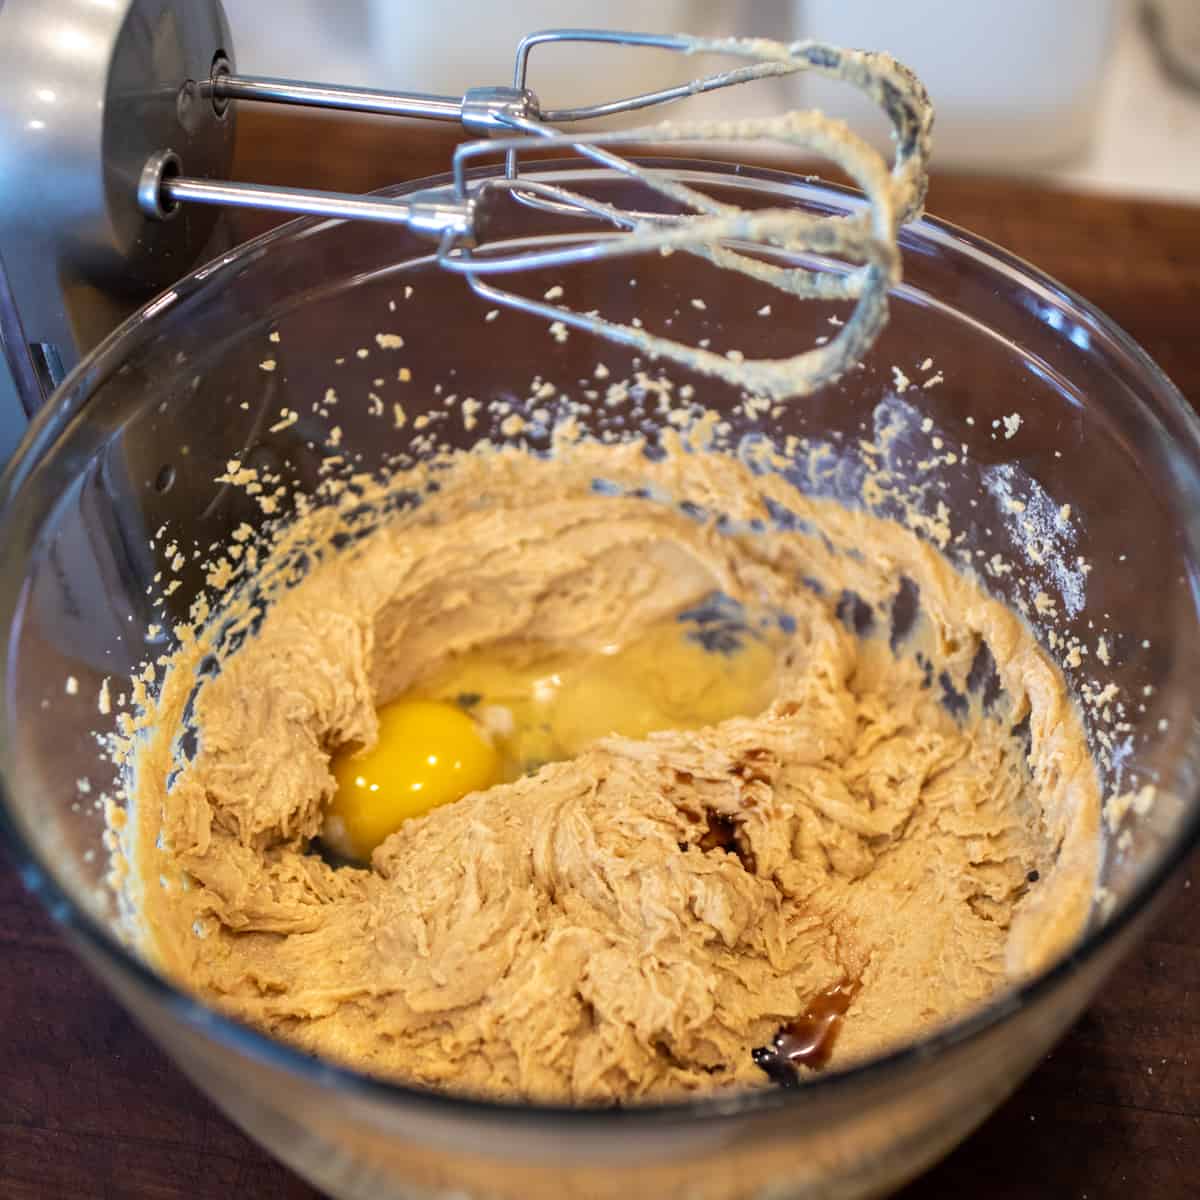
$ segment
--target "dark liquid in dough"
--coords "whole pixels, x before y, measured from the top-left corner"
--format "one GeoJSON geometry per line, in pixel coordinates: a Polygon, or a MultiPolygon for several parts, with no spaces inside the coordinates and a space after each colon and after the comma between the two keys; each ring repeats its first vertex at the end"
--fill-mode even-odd
{"type": "Polygon", "coordinates": [[[780,1028],[769,1047],[757,1047],[752,1052],[753,1060],[773,1081],[784,1087],[797,1087],[800,1082],[797,1066],[819,1069],[828,1063],[845,1013],[858,990],[857,983],[846,981],[816,996],[805,1011],[799,1017],[780,1028]]]}

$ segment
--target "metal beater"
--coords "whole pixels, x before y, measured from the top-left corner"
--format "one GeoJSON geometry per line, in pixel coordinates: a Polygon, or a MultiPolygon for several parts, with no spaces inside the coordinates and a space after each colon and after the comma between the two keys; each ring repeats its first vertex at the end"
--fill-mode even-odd
{"type": "Polygon", "coordinates": [[[808,392],[841,374],[864,354],[886,320],[886,290],[899,278],[898,227],[921,212],[933,112],[919,80],[890,57],[824,45],[587,30],[553,30],[527,35],[517,47],[513,86],[472,88],[461,99],[238,75],[221,0],[58,0],[0,0],[0,65],[9,99],[0,109],[0,160],[6,182],[0,204],[0,338],[27,413],[47,395],[86,351],[145,298],[221,248],[219,225],[205,206],[234,206],[399,224],[437,242],[437,261],[486,299],[602,336],[723,379],[749,392],[777,399],[808,392]],[[831,343],[785,359],[745,360],[734,350],[724,355],[498,287],[497,275],[636,254],[665,254],[693,253],[797,296],[857,301],[853,315],[831,343]],[[396,199],[229,182],[236,101],[267,102],[456,122],[480,138],[456,148],[451,183],[396,199]],[[820,217],[795,209],[737,210],[614,152],[629,145],[713,141],[784,141],[838,163],[866,193],[871,208],[860,216],[820,217]],[[844,125],[811,111],[736,122],[661,123],[615,132],[561,132],[558,127],[645,109],[702,93],[803,70],[843,79],[882,107],[894,131],[893,166],[844,125]],[[742,65],[669,88],[578,108],[543,110],[527,83],[532,50],[565,41],[730,56],[742,65]],[[671,214],[613,209],[584,195],[521,176],[521,155],[532,147],[568,149],[636,180],[678,209],[671,214]],[[514,201],[589,220],[588,236],[541,246],[488,241],[489,219],[498,204],[514,201]],[[796,265],[797,255],[831,257],[855,269],[817,270],[796,265]],[[484,156],[504,154],[504,170],[480,177],[468,168],[484,156]]]}

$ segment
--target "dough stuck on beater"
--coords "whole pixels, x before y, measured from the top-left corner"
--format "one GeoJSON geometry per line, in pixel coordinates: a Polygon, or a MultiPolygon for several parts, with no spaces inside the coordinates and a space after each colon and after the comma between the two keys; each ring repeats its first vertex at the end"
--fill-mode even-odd
{"type": "MultiPolygon", "coordinates": [[[[894,166],[845,124],[818,111],[790,111],[770,117],[732,121],[663,122],[628,130],[580,135],[548,132],[544,125],[524,118],[513,122],[526,136],[460,146],[455,163],[499,151],[517,152],[530,146],[570,148],[633,179],[682,208],[684,214],[665,218],[630,213],[561,187],[514,176],[480,183],[477,197],[499,187],[552,204],[555,211],[605,219],[627,234],[554,256],[556,266],[594,258],[687,252],[802,299],[855,300],[855,309],[832,342],[784,359],[749,359],[734,349],[723,354],[640,328],[545,302],[488,284],[482,275],[522,269],[524,253],[498,257],[485,245],[480,251],[445,241],[438,259],[443,268],[463,273],[474,290],[485,299],[569,325],[722,380],[753,395],[779,400],[811,393],[838,378],[862,359],[887,322],[887,290],[901,280],[898,228],[920,215],[926,191],[934,108],[915,74],[886,54],[847,50],[811,41],[786,44],[763,39],[680,37],[676,50],[747,58],[751,65],[693,81],[689,88],[694,93],[808,69],[847,82],[880,106],[891,123],[896,149],[894,166]],[[719,201],[659,171],[612,153],[615,146],[654,144],[753,143],[771,141],[819,154],[843,169],[867,196],[866,212],[827,218],[798,207],[747,211],[719,201]],[[841,273],[770,261],[781,254],[831,256],[859,266],[841,273]]],[[[545,252],[537,254],[537,265],[547,265],[545,252]]]]}

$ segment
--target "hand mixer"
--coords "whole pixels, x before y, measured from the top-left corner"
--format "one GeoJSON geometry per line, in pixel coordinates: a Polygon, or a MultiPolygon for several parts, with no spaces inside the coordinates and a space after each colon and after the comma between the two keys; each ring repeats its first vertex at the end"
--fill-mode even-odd
{"type": "Polygon", "coordinates": [[[517,47],[513,86],[472,88],[461,99],[237,75],[227,20],[218,0],[0,0],[0,66],[9,99],[0,108],[0,339],[26,413],[31,413],[91,346],[154,292],[227,246],[212,207],[238,206],[399,224],[436,242],[438,263],[488,300],[635,347],[652,358],[673,360],[773,399],[812,392],[861,358],[886,321],[886,292],[899,279],[898,227],[921,212],[933,112],[919,80],[890,57],[807,41],[794,43],[589,30],[555,30],[529,34],[517,47]],[[502,288],[493,281],[502,275],[623,255],[665,254],[689,252],[801,298],[856,301],[854,313],[833,341],[787,358],[748,360],[733,349],[724,354],[502,288]],[[454,152],[451,182],[399,199],[230,182],[236,102],[266,102],[455,122],[479,137],[454,152]],[[869,210],[853,216],[820,217],[795,209],[738,210],[615,152],[616,148],[657,143],[749,142],[770,139],[820,154],[841,166],[868,196],[869,210]],[[563,133],[557,128],[653,107],[710,91],[803,70],[843,79],[881,106],[891,123],[896,150],[893,166],[841,122],[799,111],[756,120],[662,123],[617,131],[563,133]],[[566,41],[724,56],[741,64],[679,85],[598,104],[546,110],[526,84],[532,50],[566,41]],[[638,181],[675,212],[625,211],[521,174],[521,155],[532,148],[569,150],[638,181]],[[587,220],[587,234],[540,245],[488,239],[491,217],[507,201],[587,220]],[[503,169],[480,175],[469,167],[483,156],[504,155],[503,169]],[[855,265],[832,270],[797,265],[815,258],[855,265]]]}

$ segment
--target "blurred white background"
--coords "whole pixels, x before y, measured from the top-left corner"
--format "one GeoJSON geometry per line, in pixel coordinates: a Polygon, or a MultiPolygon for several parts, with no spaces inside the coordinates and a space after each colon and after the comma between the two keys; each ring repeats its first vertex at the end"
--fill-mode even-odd
{"type": "MultiPolygon", "coordinates": [[[[1200,93],[1168,72],[1146,31],[1140,0],[769,0],[507,0],[444,0],[224,0],[232,22],[239,69],[250,73],[290,75],[380,87],[457,94],[475,84],[509,82],[513,50],[522,33],[536,28],[573,25],[721,34],[757,34],[782,38],[814,37],[845,44],[887,49],[912,66],[925,80],[938,108],[936,166],[1047,174],[1063,183],[1154,196],[1200,199],[1200,93]]],[[[667,54],[548,49],[532,58],[531,84],[547,104],[589,100],[682,79],[699,64],[667,54]]],[[[818,104],[882,135],[882,121],[831,84],[797,79],[724,94],[719,111],[728,115],[773,107],[818,104]]],[[[1183,55],[1189,35],[1200,43],[1200,0],[1149,0],[1162,12],[1167,44],[1183,55]]]]}

